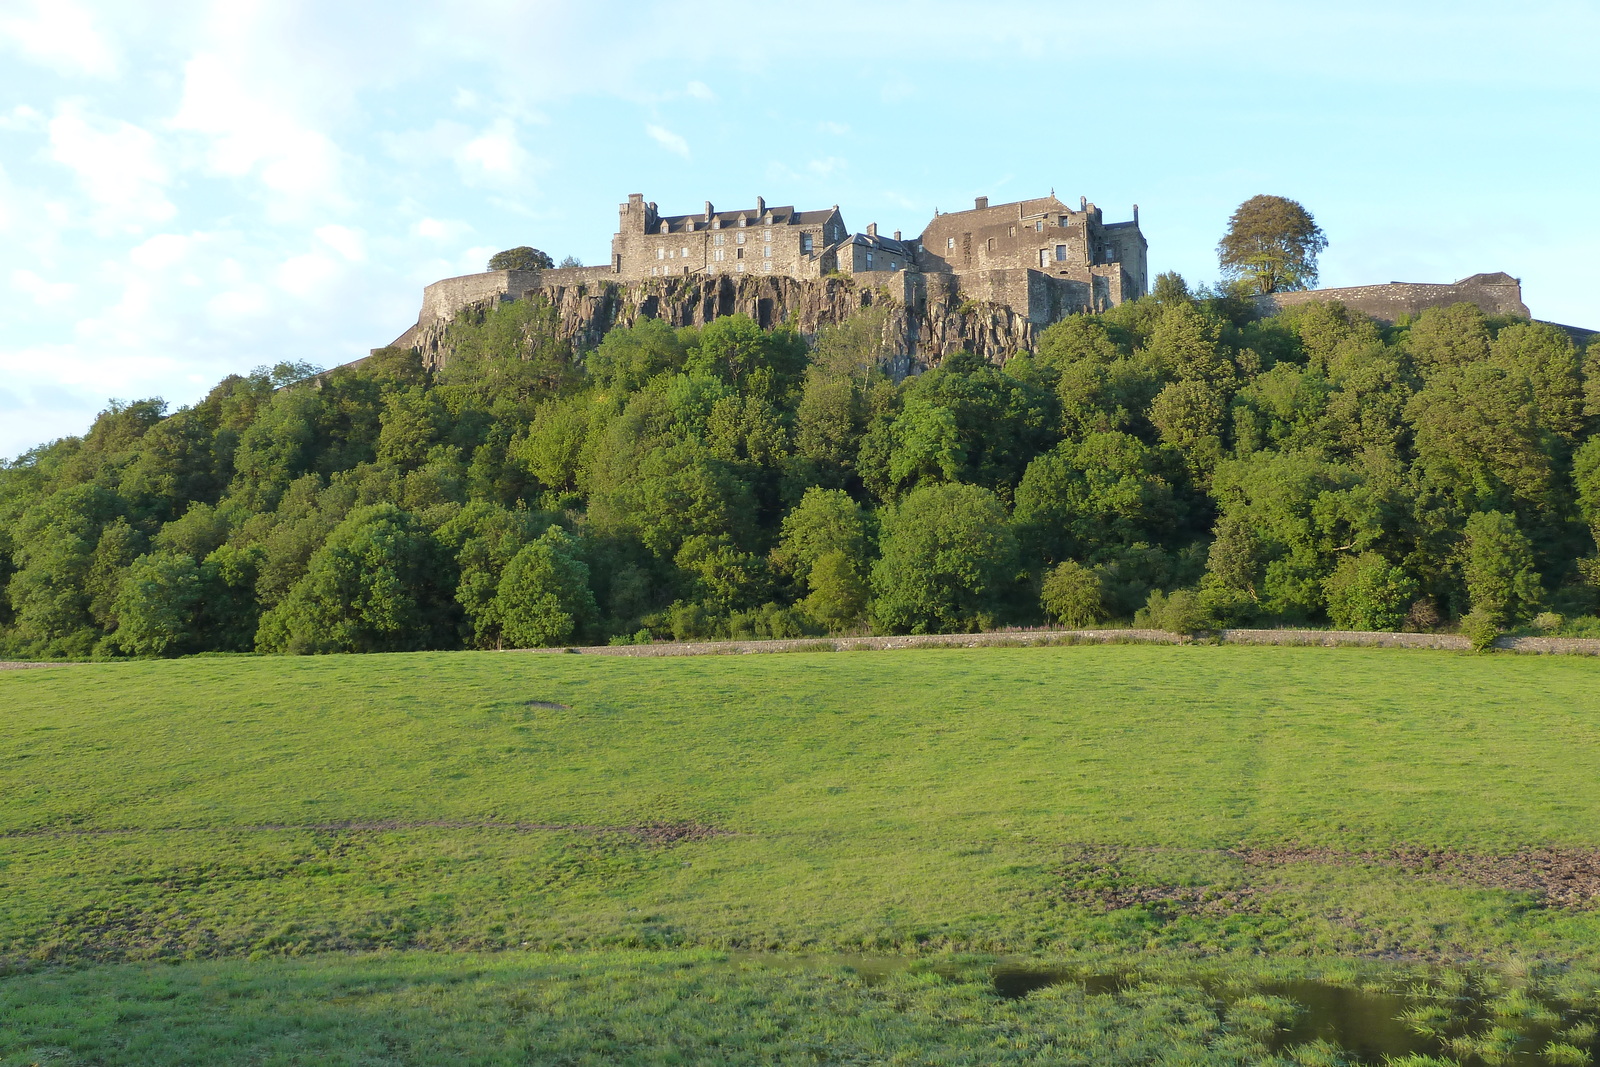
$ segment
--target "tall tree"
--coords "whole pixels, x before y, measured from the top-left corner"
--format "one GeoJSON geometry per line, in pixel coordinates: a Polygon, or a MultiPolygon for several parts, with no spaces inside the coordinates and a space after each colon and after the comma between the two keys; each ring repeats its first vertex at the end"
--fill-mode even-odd
{"type": "Polygon", "coordinates": [[[1230,217],[1228,230],[1218,246],[1219,263],[1224,273],[1242,280],[1260,294],[1308,289],[1314,286],[1318,278],[1317,255],[1328,246],[1326,236],[1309,212],[1298,202],[1282,197],[1261,194],[1248,199],[1230,217]]]}

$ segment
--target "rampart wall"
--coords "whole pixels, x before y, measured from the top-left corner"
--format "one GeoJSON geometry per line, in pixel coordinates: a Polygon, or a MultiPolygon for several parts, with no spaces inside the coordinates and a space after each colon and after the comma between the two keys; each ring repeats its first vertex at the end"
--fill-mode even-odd
{"type": "Polygon", "coordinates": [[[1268,314],[1310,302],[1337,302],[1387,324],[1392,324],[1404,316],[1415,316],[1425,310],[1464,302],[1476,305],[1488,315],[1513,315],[1531,319],[1531,313],[1522,300],[1520,281],[1502,273],[1475,275],[1452,284],[1390,282],[1386,284],[1269,294],[1257,298],[1258,305],[1268,314]]]}

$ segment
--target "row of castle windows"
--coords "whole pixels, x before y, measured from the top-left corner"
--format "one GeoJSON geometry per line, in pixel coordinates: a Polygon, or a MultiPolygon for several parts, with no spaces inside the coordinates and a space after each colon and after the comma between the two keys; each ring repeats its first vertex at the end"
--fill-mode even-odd
{"type": "MultiPolygon", "coordinates": [[[[675,272],[675,268],[661,267],[651,267],[651,277],[672,276],[675,272]]],[[[747,265],[742,261],[738,261],[734,268],[736,273],[744,273],[747,265]]],[[[774,269],[771,261],[764,261],[761,269],[766,272],[770,272],[774,269]]],[[[683,275],[688,275],[692,269],[686,266],[682,270],[683,275]]]]}

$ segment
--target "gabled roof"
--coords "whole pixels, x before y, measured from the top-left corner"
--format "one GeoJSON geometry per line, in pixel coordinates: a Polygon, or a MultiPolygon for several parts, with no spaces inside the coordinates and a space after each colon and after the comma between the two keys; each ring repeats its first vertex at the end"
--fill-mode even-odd
{"type": "Polygon", "coordinates": [[[714,211],[708,220],[704,212],[672,216],[658,216],[652,232],[659,232],[660,223],[667,224],[669,233],[685,232],[690,221],[694,221],[697,231],[710,221],[720,221],[723,228],[736,227],[741,214],[747,219],[747,226],[764,225],[765,215],[771,215],[774,225],[821,225],[839,213],[837,206],[822,210],[796,211],[792,205],[782,206],[768,205],[764,214],[758,214],[755,208],[714,211]]]}

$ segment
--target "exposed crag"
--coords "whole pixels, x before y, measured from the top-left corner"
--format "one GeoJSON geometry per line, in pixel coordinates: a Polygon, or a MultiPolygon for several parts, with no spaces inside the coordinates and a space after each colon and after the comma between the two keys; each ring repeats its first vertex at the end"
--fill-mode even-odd
{"type": "MultiPolygon", "coordinates": [[[[462,305],[462,310],[487,310],[508,299],[544,299],[556,309],[562,333],[584,349],[594,347],[613,326],[629,326],[642,317],[659,318],[674,326],[699,326],[724,315],[745,314],[765,328],[791,322],[808,337],[866,307],[886,308],[885,337],[886,369],[897,378],[920,372],[954,351],[967,350],[1000,364],[1021,351],[1032,350],[1037,327],[1004,304],[961,298],[954,279],[885,272],[864,277],[826,276],[815,280],[780,276],[698,276],[652,279],[628,283],[607,281],[544,282],[518,292],[496,293],[462,305]]],[[[416,348],[429,366],[443,366],[450,358],[449,318],[438,316],[423,320],[396,340],[395,346],[416,348]]]]}

